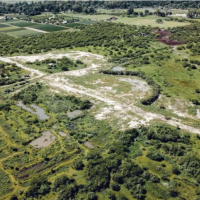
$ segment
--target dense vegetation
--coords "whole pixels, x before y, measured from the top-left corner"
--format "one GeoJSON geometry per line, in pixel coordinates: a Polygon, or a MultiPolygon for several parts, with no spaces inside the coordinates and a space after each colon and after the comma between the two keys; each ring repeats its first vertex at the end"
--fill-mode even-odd
{"type": "Polygon", "coordinates": [[[109,2],[98,1],[94,2],[90,1],[86,2],[56,2],[46,1],[42,2],[41,1],[37,2],[33,2],[29,3],[25,2],[19,2],[12,4],[8,4],[1,2],[0,11],[1,14],[17,13],[19,14],[23,13],[29,15],[38,15],[42,12],[48,11],[49,12],[57,13],[61,11],[67,11],[69,10],[73,12],[78,12],[78,13],[82,12],[87,14],[91,14],[95,13],[97,8],[116,9],[114,8],[123,9],[127,9],[131,7],[135,8],[140,7],[164,7],[180,9],[193,8],[197,8],[198,6],[198,1],[186,2],[188,1],[154,1],[137,1],[129,2],[131,1],[115,2],[109,2]]]}
{"type": "MultiPolygon", "coordinates": [[[[144,199],[148,200],[161,199],[177,199],[200,200],[200,159],[199,152],[200,136],[182,131],[179,127],[173,127],[153,121],[149,126],[136,128],[128,130],[120,130],[112,129],[107,122],[95,119],[89,112],[92,106],[91,101],[64,94],[54,94],[49,87],[41,83],[28,85],[18,93],[0,95],[0,198],[13,200],[22,199],[50,199],[63,200],[82,199],[93,200],[104,199],[119,200],[144,199]],[[41,136],[48,129],[56,139],[51,144],[43,148],[38,148],[30,144],[41,136]],[[34,104],[43,109],[49,118],[42,120],[35,114],[19,107],[19,101],[30,110],[34,104]],[[84,112],[81,116],[71,119],[67,114],[77,110],[84,112]],[[85,144],[92,144],[92,148],[85,144]]],[[[140,100],[146,109],[151,109],[161,93],[166,98],[172,96],[189,99],[195,106],[189,111],[196,114],[196,110],[200,104],[199,97],[200,92],[199,71],[200,61],[198,57],[200,52],[199,37],[200,26],[198,22],[185,27],[173,28],[171,38],[177,40],[187,42],[177,48],[178,52],[187,53],[188,57],[184,58],[177,54],[173,54],[172,48],[155,41],[157,34],[154,28],[141,26],[140,27],[106,22],[84,27],[80,31],[72,32],[60,32],[16,39],[12,37],[1,35],[0,40],[0,56],[41,53],[56,49],[73,49],[84,48],[88,51],[92,51],[107,56],[109,61],[124,67],[125,71],[117,71],[105,70],[100,72],[112,75],[137,76],[145,80],[152,88],[152,94],[146,99],[140,100]]],[[[63,2],[23,3],[13,4],[1,4],[0,11],[6,13],[25,12],[25,8],[31,16],[46,10],[56,13],[70,9],[76,12],[86,12],[89,8],[95,12],[95,7],[112,8],[129,8],[128,12],[134,14],[134,9],[129,6],[140,5],[151,6],[154,2],[87,2],[84,7],[79,3],[63,2]]],[[[65,57],[61,59],[48,59],[32,63],[28,62],[28,66],[47,72],[52,73],[85,67],[84,63],[79,60],[75,62],[65,57]]],[[[14,64],[0,63],[1,80],[0,85],[5,85],[24,80],[23,74],[24,70],[20,69],[14,64]]],[[[174,2],[172,6],[184,8],[189,2],[174,2]]],[[[162,1],[154,4],[165,6],[171,3],[162,1]]],[[[191,7],[196,6],[196,2],[192,2],[191,7]]],[[[45,143],[47,139],[40,140],[45,143]]]]}
{"type": "Polygon", "coordinates": [[[64,71],[66,71],[78,69],[86,67],[86,66],[83,62],[79,60],[75,61],[68,59],[70,58],[64,57],[60,59],[48,59],[41,61],[37,61],[33,63],[32,62],[28,62],[26,63],[29,67],[38,69],[42,71],[44,71],[50,73],[54,73],[64,71]]]}
{"type": "Polygon", "coordinates": [[[6,55],[16,53],[28,53],[30,54],[35,53],[46,52],[53,49],[58,49],[68,47],[80,47],[93,45],[94,46],[100,46],[111,47],[120,54],[122,54],[122,51],[118,52],[120,50],[122,50],[130,57],[132,51],[128,52],[127,47],[138,48],[148,48],[148,44],[152,37],[150,33],[151,29],[150,27],[140,27],[106,22],[92,25],[93,26],[88,26],[81,31],[73,32],[62,32],[47,34],[43,34],[38,36],[28,37],[20,39],[16,39],[12,37],[2,35],[0,39],[0,43],[2,48],[0,48],[0,55],[6,55]],[[141,33],[147,34],[142,38],[141,33]]]}
{"type": "Polygon", "coordinates": [[[0,86],[5,85],[11,84],[13,83],[25,81],[25,79],[28,79],[25,76],[27,72],[28,71],[24,70],[16,65],[17,64],[12,64],[8,63],[0,62],[0,86]]]}
{"type": "MultiPolygon", "coordinates": [[[[6,158],[2,160],[3,170],[1,174],[2,179],[1,183],[5,191],[10,192],[15,191],[11,199],[19,199],[33,197],[37,199],[42,197],[46,199],[53,197],[60,200],[77,198],[94,199],[99,199],[102,195],[106,199],[157,199],[161,198],[165,199],[176,198],[198,199],[199,195],[199,156],[197,152],[200,140],[198,136],[182,133],[179,129],[164,125],[156,125],[123,131],[112,130],[105,122],[96,120],[86,113],[83,117],[71,121],[66,115],[66,111],[77,109],[88,109],[92,106],[90,102],[81,100],[72,96],[68,96],[54,95],[50,93],[47,87],[41,84],[36,84],[30,86],[24,90],[10,98],[4,97],[1,102],[1,113],[0,117],[1,123],[1,147],[0,158],[6,158]],[[44,149],[36,149],[29,145],[30,141],[40,136],[41,132],[47,129],[50,130],[57,137],[56,141],[44,149]],[[50,119],[43,121],[39,120],[36,116],[16,106],[16,100],[21,100],[28,105],[31,103],[37,104],[44,108],[50,119]],[[3,173],[7,172],[11,173],[14,179],[17,180],[17,185],[11,187],[12,182],[3,173]],[[84,147],[84,142],[89,140],[95,145],[95,149],[91,150],[84,147]],[[60,137],[58,131],[63,131],[68,134],[68,137],[60,137]],[[20,187],[19,191],[15,190],[20,187]]],[[[3,191],[2,196],[6,195],[3,191]]]]}

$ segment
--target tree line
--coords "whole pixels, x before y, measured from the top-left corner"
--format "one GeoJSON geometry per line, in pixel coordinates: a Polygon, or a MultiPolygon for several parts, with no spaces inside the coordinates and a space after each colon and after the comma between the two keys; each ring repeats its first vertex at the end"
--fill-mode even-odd
{"type": "Polygon", "coordinates": [[[197,1],[187,1],[189,2],[183,1],[135,1],[133,2],[129,1],[117,2],[91,1],[85,2],[70,1],[66,2],[58,1],[45,1],[33,2],[29,3],[25,1],[24,2],[8,3],[0,2],[0,13],[3,14],[11,14],[16,13],[21,14],[23,13],[27,15],[38,15],[42,13],[43,12],[49,12],[58,13],[62,11],[64,11],[64,12],[69,10],[73,12],[91,14],[95,13],[97,8],[112,9],[128,9],[131,7],[136,8],[147,7],[151,7],[155,8],[160,7],[165,7],[179,9],[195,8],[199,8],[199,2],[197,1]]]}

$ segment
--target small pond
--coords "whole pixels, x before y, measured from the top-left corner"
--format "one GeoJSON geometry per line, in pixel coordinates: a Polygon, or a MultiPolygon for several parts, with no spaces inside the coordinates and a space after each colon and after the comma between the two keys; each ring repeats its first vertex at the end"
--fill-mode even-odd
{"type": "Polygon", "coordinates": [[[25,110],[26,110],[32,113],[32,114],[36,114],[37,116],[40,120],[44,120],[49,118],[49,116],[47,116],[43,108],[40,107],[33,104],[30,104],[30,107],[34,108],[36,111],[34,111],[30,108],[25,105],[24,105],[22,101],[18,101],[18,103],[16,105],[24,109],[25,110]]]}
{"type": "Polygon", "coordinates": [[[67,116],[71,119],[76,119],[74,118],[80,117],[84,115],[83,111],[79,110],[75,110],[71,112],[67,112],[67,116]]]}
{"type": "Polygon", "coordinates": [[[112,70],[113,71],[124,71],[124,68],[119,66],[115,66],[117,67],[113,67],[112,70]]]}

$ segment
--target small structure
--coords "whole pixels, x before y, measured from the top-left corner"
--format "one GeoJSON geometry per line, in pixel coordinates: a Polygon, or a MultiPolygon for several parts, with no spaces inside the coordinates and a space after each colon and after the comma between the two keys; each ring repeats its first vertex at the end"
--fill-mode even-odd
{"type": "Polygon", "coordinates": [[[25,74],[25,77],[28,78],[31,76],[29,74],[25,74]]]}
{"type": "Polygon", "coordinates": [[[48,65],[48,69],[52,69],[54,67],[54,63],[49,63],[48,65]]]}
{"type": "Polygon", "coordinates": [[[119,19],[115,17],[110,17],[112,18],[107,19],[107,21],[115,20],[119,19]]]}
{"type": "Polygon", "coordinates": [[[62,24],[67,24],[67,21],[63,21],[62,24]]]}

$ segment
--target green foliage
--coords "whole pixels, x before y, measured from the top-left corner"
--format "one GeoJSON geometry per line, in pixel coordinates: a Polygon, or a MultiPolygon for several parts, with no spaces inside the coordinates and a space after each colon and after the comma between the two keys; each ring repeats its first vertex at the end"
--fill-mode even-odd
{"type": "Polygon", "coordinates": [[[28,72],[19,67],[15,64],[11,64],[2,62],[0,62],[0,85],[5,85],[12,84],[18,82],[24,81],[25,79],[25,74],[28,72]]]}
{"type": "Polygon", "coordinates": [[[31,62],[27,62],[27,66],[28,64],[31,68],[35,68],[45,72],[51,73],[55,73],[57,72],[73,70],[82,68],[86,67],[86,63],[85,65],[82,61],[78,60],[76,62],[66,57],[63,57],[63,58],[55,60],[56,59],[48,59],[41,61],[37,61],[33,63],[31,62]]]}
{"type": "Polygon", "coordinates": [[[90,192],[87,197],[88,200],[97,200],[98,199],[96,194],[94,192],[90,192]]]}
{"type": "Polygon", "coordinates": [[[0,175],[1,179],[0,186],[0,196],[7,194],[12,191],[13,188],[12,187],[11,182],[8,175],[2,170],[0,170],[0,175]]]}
{"type": "Polygon", "coordinates": [[[84,166],[83,161],[79,159],[80,160],[77,159],[73,162],[72,167],[73,168],[77,170],[83,170],[84,166]]]}
{"type": "Polygon", "coordinates": [[[147,155],[147,157],[151,159],[152,160],[158,161],[162,161],[164,159],[163,156],[158,153],[155,149],[151,149],[147,155]]]}
{"type": "MultiPolygon", "coordinates": [[[[142,47],[148,49],[148,44],[146,41],[152,40],[151,33],[151,27],[141,27],[133,26],[122,24],[103,22],[105,23],[99,23],[91,25],[93,26],[88,26],[81,31],[73,32],[61,32],[46,34],[42,34],[38,36],[34,36],[30,38],[14,39],[8,36],[4,36],[0,39],[0,43],[3,48],[0,49],[0,54],[5,55],[16,53],[32,53],[32,52],[36,53],[45,52],[55,48],[57,49],[74,46],[77,47],[83,47],[92,45],[95,46],[100,46],[122,48],[123,46],[132,47],[132,48],[141,46],[142,47]],[[142,32],[148,35],[148,36],[144,38],[139,34],[142,32]],[[118,36],[123,34],[123,41],[121,41],[121,37],[118,36]],[[131,35],[135,35],[135,37],[128,37],[131,35]]],[[[126,54],[122,57],[126,56],[130,57],[130,55],[124,52],[126,54]]]]}
{"type": "Polygon", "coordinates": [[[48,182],[46,177],[36,177],[38,178],[33,178],[30,183],[30,187],[29,188],[26,192],[26,197],[38,197],[40,195],[44,196],[49,193],[51,189],[50,188],[50,182],[48,182]]]}

